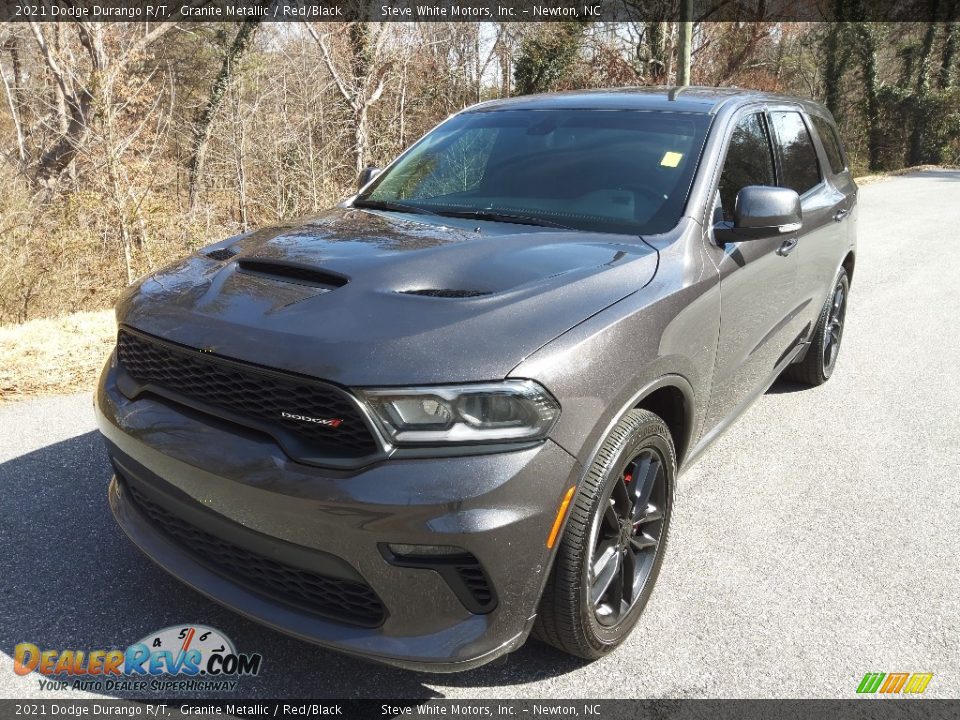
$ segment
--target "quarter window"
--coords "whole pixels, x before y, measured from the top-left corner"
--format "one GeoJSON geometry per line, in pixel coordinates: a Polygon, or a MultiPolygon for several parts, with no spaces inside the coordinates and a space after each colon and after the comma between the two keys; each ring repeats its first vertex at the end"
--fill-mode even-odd
{"type": "Polygon", "coordinates": [[[742,188],[752,185],[775,186],[774,165],[769,135],[763,116],[757,113],[748,115],[741,119],[732,134],[723,170],[719,184],[719,191],[724,220],[732,221],[736,195],[742,188]]]}
{"type": "Polygon", "coordinates": [[[771,116],[779,139],[782,156],[782,169],[781,186],[790,188],[802,195],[817,185],[821,180],[816,152],[802,117],[799,112],[772,112],[771,116]]]}
{"type": "Polygon", "coordinates": [[[814,115],[809,115],[822,142],[831,168],[834,174],[842,173],[846,168],[839,141],[836,131],[829,121],[824,118],[814,115]]]}

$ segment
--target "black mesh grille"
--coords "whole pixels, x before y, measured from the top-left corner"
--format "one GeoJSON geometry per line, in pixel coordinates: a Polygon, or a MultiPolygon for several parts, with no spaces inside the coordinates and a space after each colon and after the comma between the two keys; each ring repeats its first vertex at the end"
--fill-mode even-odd
{"type": "Polygon", "coordinates": [[[132,502],[155,526],[192,555],[199,562],[216,572],[255,591],[299,608],[343,622],[368,627],[376,627],[382,624],[385,616],[383,605],[372,589],[364,583],[324,576],[271,559],[213,536],[170,513],[129,484],[125,484],[132,502]]]}
{"type": "Polygon", "coordinates": [[[270,432],[273,428],[308,444],[309,448],[331,457],[363,457],[376,452],[377,446],[359,410],[344,392],[332,386],[292,376],[263,370],[121,330],[118,339],[118,358],[121,365],[133,379],[142,385],[152,385],[161,395],[165,390],[202,405],[224,411],[236,422],[251,421],[250,425],[270,432]],[[324,425],[310,419],[330,421],[324,425]],[[301,417],[284,417],[283,412],[301,417]]]}

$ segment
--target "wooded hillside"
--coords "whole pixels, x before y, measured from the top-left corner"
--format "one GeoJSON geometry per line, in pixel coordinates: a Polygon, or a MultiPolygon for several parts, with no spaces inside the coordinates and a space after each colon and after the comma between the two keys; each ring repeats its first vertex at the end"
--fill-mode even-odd
{"type": "MultiPolygon", "coordinates": [[[[444,117],[480,100],[544,90],[673,83],[676,76],[677,22],[512,24],[475,23],[285,24],[248,21],[234,24],[9,24],[0,28],[0,71],[3,81],[0,136],[0,324],[111,306],[119,289],[137,277],[200,246],[255,227],[322,210],[352,193],[363,166],[384,164],[444,117]]],[[[838,118],[856,173],[927,163],[960,164],[960,31],[955,0],[943,0],[942,23],[698,23],[693,30],[693,84],[753,87],[816,98],[826,103],[838,118]]]]}

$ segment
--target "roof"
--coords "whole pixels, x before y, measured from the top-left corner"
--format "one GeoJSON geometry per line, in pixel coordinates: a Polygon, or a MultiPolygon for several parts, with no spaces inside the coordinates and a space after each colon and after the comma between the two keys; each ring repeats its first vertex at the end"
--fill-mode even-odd
{"type": "Polygon", "coordinates": [[[748,89],[728,87],[720,88],[692,86],[688,87],[646,86],[572,91],[520,96],[484,102],[469,108],[467,112],[514,109],[593,109],[616,110],[666,110],[707,113],[715,112],[720,106],[739,99],[744,101],[769,100],[800,102],[800,98],[790,98],[748,89]]]}

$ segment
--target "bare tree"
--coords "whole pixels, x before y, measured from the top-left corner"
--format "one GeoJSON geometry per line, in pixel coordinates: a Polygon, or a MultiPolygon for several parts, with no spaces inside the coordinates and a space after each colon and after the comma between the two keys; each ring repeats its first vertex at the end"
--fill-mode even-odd
{"type": "Polygon", "coordinates": [[[342,97],[352,111],[353,117],[353,151],[356,173],[360,174],[366,165],[370,139],[369,128],[369,115],[371,107],[380,99],[386,87],[390,64],[384,57],[383,51],[387,36],[386,24],[351,22],[346,25],[347,54],[346,69],[341,66],[331,49],[329,41],[330,30],[320,34],[311,22],[306,24],[307,30],[320,47],[325,65],[342,97]]]}
{"type": "MultiPolygon", "coordinates": [[[[61,133],[42,152],[34,170],[34,178],[37,183],[49,188],[55,185],[64,171],[70,167],[89,139],[93,124],[101,107],[98,102],[108,88],[144,50],[175,27],[175,22],[161,23],[129,44],[120,55],[111,58],[104,38],[108,26],[84,21],[70,23],[86,56],[86,68],[73,55],[50,45],[47,28],[31,20],[30,27],[46,67],[63,98],[61,133]]],[[[63,26],[57,23],[54,32],[58,33],[63,26]]]]}
{"type": "Polygon", "coordinates": [[[189,171],[189,208],[195,207],[213,120],[221,104],[239,63],[252,44],[260,22],[260,18],[249,18],[241,23],[233,40],[224,52],[220,70],[212,85],[207,102],[193,123],[191,152],[188,165],[189,171]]]}

